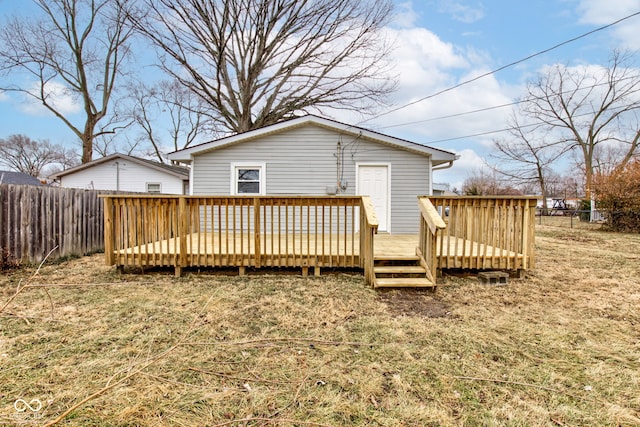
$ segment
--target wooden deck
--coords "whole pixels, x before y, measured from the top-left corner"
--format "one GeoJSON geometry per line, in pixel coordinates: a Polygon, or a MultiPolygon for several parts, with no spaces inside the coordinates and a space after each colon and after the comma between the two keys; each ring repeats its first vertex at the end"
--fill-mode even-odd
{"type": "MultiPolygon", "coordinates": [[[[359,234],[355,233],[353,238],[337,235],[325,236],[324,242],[320,239],[307,239],[305,234],[289,235],[287,239],[273,239],[269,235],[262,241],[261,254],[263,266],[278,267],[310,266],[331,268],[339,266],[358,267],[360,262],[359,234]]],[[[255,240],[238,235],[233,239],[225,239],[223,234],[209,233],[192,233],[186,238],[187,256],[190,265],[219,267],[249,265],[255,256],[255,240]]],[[[501,248],[461,239],[447,239],[447,248],[443,247],[442,236],[438,236],[436,246],[436,252],[441,264],[447,264],[453,269],[476,263],[481,270],[491,260],[491,268],[509,268],[509,261],[522,260],[525,255],[501,248]]],[[[174,266],[181,247],[180,237],[123,249],[116,252],[116,264],[148,266],[174,266]]],[[[374,258],[415,258],[419,238],[419,234],[398,234],[380,233],[375,236],[374,245],[374,258]]]]}
{"type": "Polygon", "coordinates": [[[210,196],[105,196],[105,253],[107,264],[120,266],[173,266],[178,276],[184,267],[237,267],[242,275],[246,268],[277,267],[301,268],[305,275],[311,267],[317,275],[321,268],[356,268],[363,269],[366,281],[374,286],[435,286],[438,269],[523,270],[533,267],[535,261],[534,244],[535,198],[452,198],[422,197],[417,199],[420,210],[420,233],[404,235],[383,233],[377,234],[377,219],[369,197],[351,196],[210,196]]]}

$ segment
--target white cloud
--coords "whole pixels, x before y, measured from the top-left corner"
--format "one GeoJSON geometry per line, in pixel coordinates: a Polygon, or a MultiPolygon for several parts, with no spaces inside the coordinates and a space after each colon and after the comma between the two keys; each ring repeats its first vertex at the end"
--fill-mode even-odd
{"type": "MultiPolygon", "coordinates": [[[[619,19],[639,11],[640,9],[640,0],[610,0],[606,1],[598,0],[579,0],[578,11],[581,23],[601,26],[609,24],[619,19]]],[[[631,49],[640,49],[640,40],[637,35],[637,29],[640,24],[640,17],[636,16],[617,25],[611,30],[617,41],[624,45],[620,47],[627,47],[631,49]]]]}
{"type": "MultiPolygon", "coordinates": [[[[492,109],[482,113],[459,115],[462,113],[510,103],[521,93],[522,88],[508,85],[499,81],[493,74],[452,90],[446,90],[460,83],[486,73],[494,66],[492,58],[485,51],[446,42],[432,31],[415,25],[413,27],[396,25],[387,29],[389,39],[396,41],[391,57],[398,80],[397,90],[390,97],[391,107],[382,109],[380,113],[415,102],[405,108],[364,122],[356,113],[338,112],[336,118],[347,123],[353,123],[401,138],[453,151],[460,149],[461,158],[451,168],[434,173],[434,182],[446,182],[459,189],[464,180],[471,172],[484,163],[481,156],[490,150],[492,140],[501,135],[492,134],[439,143],[435,141],[464,137],[505,128],[511,108],[492,109]],[[443,91],[447,91],[425,100],[421,99],[443,91]],[[449,118],[432,120],[443,116],[453,116],[449,118]],[[470,146],[474,148],[461,150],[470,146]]],[[[405,4],[405,9],[411,11],[411,4],[405,4]]],[[[413,23],[409,16],[403,23],[413,23]]]]}
{"type": "Polygon", "coordinates": [[[424,143],[428,143],[433,140],[452,138],[484,132],[504,127],[504,121],[510,110],[494,110],[481,114],[474,114],[439,120],[429,120],[436,118],[513,102],[511,97],[507,92],[511,89],[506,88],[492,76],[485,77],[475,82],[422,101],[420,99],[449,88],[459,83],[487,72],[490,59],[482,52],[458,48],[452,44],[444,42],[435,34],[424,28],[410,28],[412,29],[390,30],[397,43],[397,49],[391,54],[399,80],[397,91],[390,97],[394,107],[399,107],[417,101],[417,103],[390,114],[385,115],[367,124],[376,127],[383,132],[388,132],[424,143]],[[397,126],[407,122],[408,126],[397,126]]]}
{"type": "Polygon", "coordinates": [[[0,90],[0,102],[6,101],[9,100],[9,96],[5,93],[5,91],[0,90]]]}
{"type": "Polygon", "coordinates": [[[406,1],[397,5],[397,11],[394,15],[392,25],[397,26],[401,28],[409,28],[414,27],[416,23],[419,18],[419,14],[414,10],[413,5],[410,1],[406,1]]]}
{"type": "MultiPolygon", "coordinates": [[[[80,111],[81,107],[73,93],[67,87],[60,83],[56,82],[48,82],[45,86],[45,91],[48,103],[62,114],[72,114],[80,111]]],[[[27,114],[36,115],[45,115],[50,113],[40,102],[33,98],[29,98],[19,105],[20,110],[27,114]]],[[[36,82],[29,91],[35,94],[39,93],[40,87],[36,82]]]]}
{"type": "Polygon", "coordinates": [[[452,18],[463,23],[472,23],[481,20],[484,16],[484,12],[481,3],[474,7],[472,6],[466,5],[461,2],[450,0],[441,0],[439,6],[439,12],[450,14],[452,18]]]}

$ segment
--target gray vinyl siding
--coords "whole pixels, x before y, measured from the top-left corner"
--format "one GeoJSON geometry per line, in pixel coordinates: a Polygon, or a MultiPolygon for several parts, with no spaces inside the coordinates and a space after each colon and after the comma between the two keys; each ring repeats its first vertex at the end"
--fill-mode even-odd
{"type": "Polygon", "coordinates": [[[266,195],[325,195],[327,186],[335,185],[337,181],[337,144],[340,139],[344,147],[344,178],[349,184],[344,194],[353,195],[356,191],[356,163],[391,165],[390,184],[391,191],[390,228],[392,233],[414,233],[418,231],[419,211],[417,205],[417,195],[429,194],[429,157],[369,140],[357,139],[350,135],[341,136],[337,132],[314,125],[307,125],[276,134],[263,136],[259,139],[246,141],[197,155],[193,161],[193,195],[215,194],[219,195],[230,194],[231,164],[237,162],[249,162],[264,163],[266,167],[266,195]]]}

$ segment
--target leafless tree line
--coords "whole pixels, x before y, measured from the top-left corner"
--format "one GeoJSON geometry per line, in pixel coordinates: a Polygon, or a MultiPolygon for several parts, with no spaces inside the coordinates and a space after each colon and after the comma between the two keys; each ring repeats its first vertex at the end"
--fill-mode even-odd
{"type": "Polygon", "coordinates": [[[618,168],[624,168],[631,159],[640,155],[640,71],[635,62],[635,56],[627,52],[623,53],[615,51],[607,67],[594,68],[557,65],[550,68],[528,84],[527,93],[519,104],[519,109],[511,116],[511,129],[507,138],[494,141],[495,153],[493,157],[496,171],[517,185],[536,184],[545,201],[552,191],[552,184],[558,174],[554,167],[559,159],[572,156],[574,167],[574,180],[583,181],[584,197],[590,199],[594,190],[593,179],[595,173],[609,173],[618,168]]]}

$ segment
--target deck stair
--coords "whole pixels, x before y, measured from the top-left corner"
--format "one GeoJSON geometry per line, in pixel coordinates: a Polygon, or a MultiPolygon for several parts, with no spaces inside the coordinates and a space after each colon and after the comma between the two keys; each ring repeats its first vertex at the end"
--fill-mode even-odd
{"type": "Polygon", "coordinates": [[[432,288],[436,286],[432,281],[427,278],[425,268],[421,266],[418,256],[376,256],[374,259],[374,271],[375,275],[374,284],[374,288],[387,287],[413,287],[417,288],[427,287],[432,288]]]}

